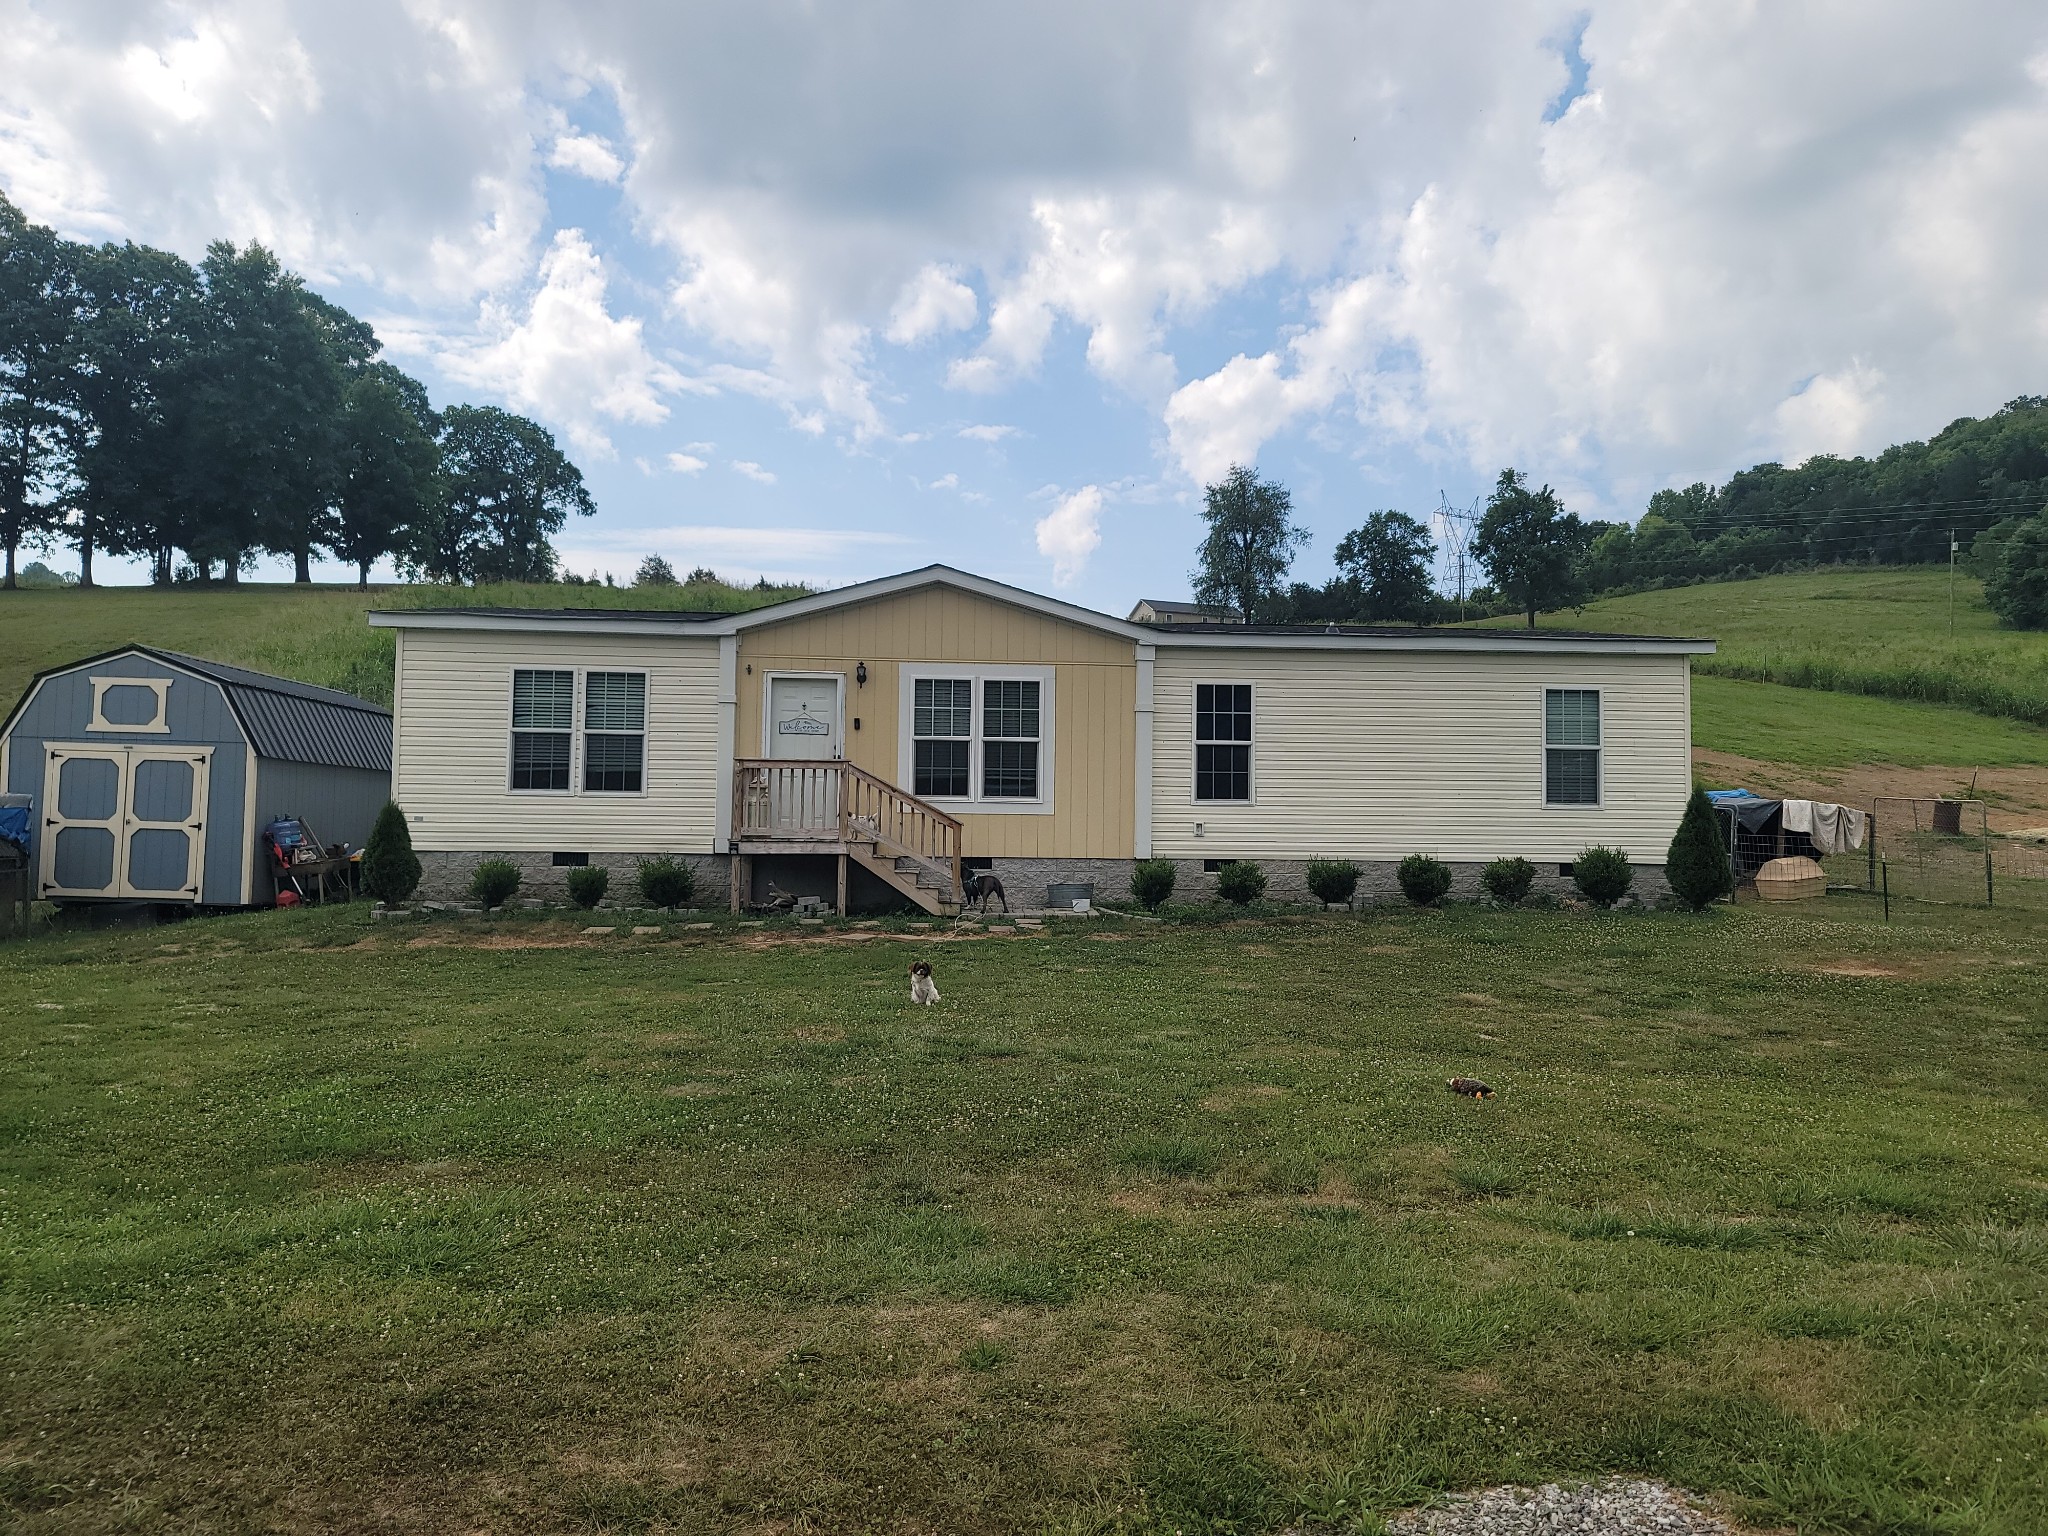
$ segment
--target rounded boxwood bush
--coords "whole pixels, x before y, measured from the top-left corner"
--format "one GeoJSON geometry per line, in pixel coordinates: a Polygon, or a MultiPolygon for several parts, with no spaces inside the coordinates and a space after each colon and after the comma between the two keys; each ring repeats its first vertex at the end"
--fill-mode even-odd
{"type": "Polygon", "coordinates": [[[1690,909],[1700,912],[1716,900],[1733,893],[1734,877],[1720,823],[1704,790],[1695,788],[1667,853],[1666,872],[1671,891],[1690,909]]]}
{"type": "Polygon", "coordinates": [[[594,909],[608,892],[609,870],[600,866],[585,866],[570,869],[566,881],[568,892],[573,902],[580,908],[587,910],[594,909]]]}
{"type": "Polygon", "coordinates": [[[1361,875],[1357,864],[1347,860],[1329,860],[1317,859],[1309,861],[1306,867],[1306,881],[1313,894],[1325,904],[1350,903],[1361,875]]]}
{"type": "Polygon", "coordinates": [[[694,894],[695,873],[691,866],[666,855],[655,859],[644,861],[637,866],[636,879],[640,895],[651,907],[674,909],[688,905],[694,894]]]}
{"type": "Polygon", "coordinates": [[[1131,884],[1133,897],[1148,910],[1156,909],[1170,897],[1174,889],[1177,876],[1177,867],[1171,859],[1151,859],[1138,862],[1133,869],[1131,884]]]}
{"type": "Polygon", "coordinates": [[[518,867],[508,860],[494,859],[481,862],[473,872],[469,885],[469,894],[476,902],[487,910],[498,908],[516,893],[521,883],[521,876],[518,867]]]}
{"type": "Polygon", "coordinates": [[[1266,890],[1267,876],[1258,864],[1248,861],[1233,861],[1223,865],[1217,874],[1217,891],[1222,898],[1236,905],[1245,906],[1259,899],[1266,890]]]}
{"type": "Polygon", "coordinates": [[[1580,893],[1588,900],[1603,908],[1610,907],[1628,893],[1633,881],[1633,869],[1624,850],[1595,845],[1586,849],[1574,861],[1572,878],[1580,893]]]}
{"type": "Polygon", "coordinates": [[[1516,906],[1526,898],[1533,886],[1537,871],[1531,862],[1518,856],[1494,861],[1481,870],[1481,885],[1494,901],[1503,906],[1516,906]]]}
{"type": "Polygon", "coordinates": [[[1412,904],[1425,907],[1436,904],[1449,892],[1453,877],[1448,865],[1430,856],[1417,853],[1406,856],[1397,868],[1397,880],[1404,895],[1412,904]]]}
{"type": "Polygon", "coordinates": [[[363,886],[374,899],[392,905],[404,902],[413,894],[421,879],[422,867],[412,847],[406,817],[395,801],[387,801],[379,813],[365,847],[360,869],[360,879],[363,886]]]}

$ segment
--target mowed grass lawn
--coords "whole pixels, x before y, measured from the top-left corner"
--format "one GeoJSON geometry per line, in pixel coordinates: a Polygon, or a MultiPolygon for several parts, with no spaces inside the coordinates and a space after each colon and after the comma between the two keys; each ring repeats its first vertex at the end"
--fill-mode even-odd
{"type": "Polygon", "coordinates": [[[0,1081],[1,1506],[17,1531],[1242,1532],[1361,1527],[1361,1515],[1470,1485],[1622,1470],[1658,1475],[1806,1531],[2037,1533],[2048,1528],[2048,1204],[2043,931],[2004,917],[1906,909],[1889,928],[1860,897],[1813,909],[1679,916],[1449,911],[1186,926],[1096,922],[1005,938],[775,926],[589,940],[563,919],[374,926],[361,908],[216,919],[146,932],[57,934],[0,949],[7,1069],[0,1081]],[[915,953],[935,957],[944,1003],[912,1011],[902,972],[915,953]],[[1447,1093],[1452,1073],[1482,1075],[1500,1091],[1488,1104],[1447,1093]]]}

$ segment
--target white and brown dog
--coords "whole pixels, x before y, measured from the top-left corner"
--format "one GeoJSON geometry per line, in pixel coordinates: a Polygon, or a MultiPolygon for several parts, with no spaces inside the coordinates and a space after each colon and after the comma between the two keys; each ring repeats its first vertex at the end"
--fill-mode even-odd
{"type": "Polygon", "coordinates": [[[933,978],[931,964],[925,961],[916,961],[909,966],[912,1004],[928,1006],[940,1001],[940,995],[933,978]]]}

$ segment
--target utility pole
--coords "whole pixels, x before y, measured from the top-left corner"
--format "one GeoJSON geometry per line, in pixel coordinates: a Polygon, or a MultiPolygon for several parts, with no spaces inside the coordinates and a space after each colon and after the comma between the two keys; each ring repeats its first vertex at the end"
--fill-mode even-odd
{"type": "Polygon", "coordinates": [[[1957,531],[1952,525],[1951,532],[1949,554],[1950,573],[1949,594],[1949,637],[1953,645],[1955,637],[1955,583],[1958,546],[1957,531]]]}

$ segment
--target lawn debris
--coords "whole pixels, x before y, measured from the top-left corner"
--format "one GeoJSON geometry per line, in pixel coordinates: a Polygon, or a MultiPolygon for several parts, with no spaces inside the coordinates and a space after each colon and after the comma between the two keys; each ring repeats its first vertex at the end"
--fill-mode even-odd
{"type": "Polygon", "coordinates": [[[1494,1090],[1487,1084],[1479,1080],[1461,1076],[1457,1076],[1448,1080],[1448,1086],[1454,1093],[1477,1100],[1494,1098],[1494,1090]]]}

